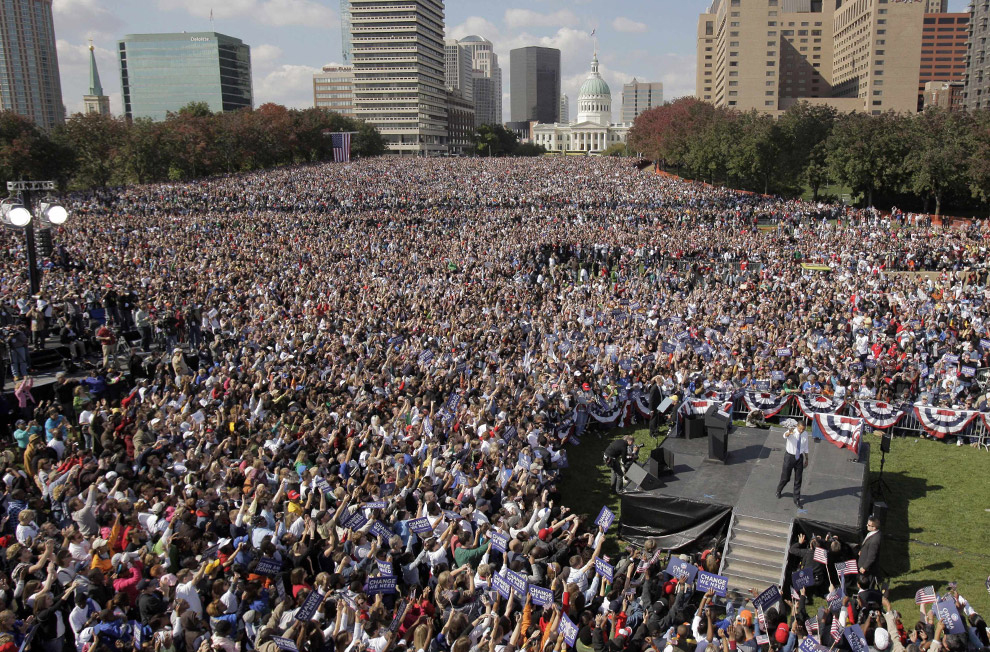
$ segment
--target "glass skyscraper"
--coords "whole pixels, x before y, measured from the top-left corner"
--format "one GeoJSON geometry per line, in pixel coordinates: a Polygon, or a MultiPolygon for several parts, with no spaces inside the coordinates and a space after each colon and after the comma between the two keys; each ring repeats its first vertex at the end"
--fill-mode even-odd
{"type": "Polygon", "coordinates": [[[213,112],[232,111],[253,106],[250,48],[239,39],[213,32],[126,35],[118,44],[121,80],[124,109],[127,118],[149,117],[154,120],[164,120],[169,112],[175,112],[192,102],[205,102],[213,112]]]}
{"type": "Polygon", "coordinates": [[[64,122],[65,111],[62,99],[52,13],[52,0],[0,0],[0,108],[13,111],[30,119],[41,128],[49,129],[64,122]]]}

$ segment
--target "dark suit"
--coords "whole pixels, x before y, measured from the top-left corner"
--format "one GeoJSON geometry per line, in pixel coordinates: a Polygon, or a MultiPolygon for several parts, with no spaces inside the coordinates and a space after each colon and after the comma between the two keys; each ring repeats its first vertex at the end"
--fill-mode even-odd
{"type": "Polygon", "coordinates": [[[878,562],[881,543],[881,534],[878,529],[876,532],[868,534],[860,546],[857,559],[859,568],[864,570],[863,578],[872,586],[875,581],[878,574],[878,562]]]}
{"type": "Polygon", "coordinates": [[[617,493],[622,490],[624,473],[625,471],[627,458],[632,458],[634,447],[628,445],[624,439],[619,439],[610,443],[603,453],[606,464],[611,469],[610,487],[613,492],[617,493]]]}

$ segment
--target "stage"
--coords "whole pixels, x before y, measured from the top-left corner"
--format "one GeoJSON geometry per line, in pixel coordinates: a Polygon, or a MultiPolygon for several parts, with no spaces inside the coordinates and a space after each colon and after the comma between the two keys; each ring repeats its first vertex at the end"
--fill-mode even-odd
{"type": "Polygon", "coordinates": [[[804,469],[802,489],[803,510],[793,503],[792,483],[788,485],[779,501],[775,496],[785,453],[782,427],[768,429],[732,428],[728,440],[727,463],[707,461],[708,439],[667,438],[660,446],[674,454],[674,470],[659,477],[661,487],[645,490],[638,488],[624,491],[621,496],[620,537],[636,544],[653,537],[661,548],[675,550],[690,547],[725,535],[733,514],[787,524],[806,533],[834,533],[846,542],[858,542],[870,507],[869,485],[869,444],[861,442],[862,462],[852,450],[839,448],[826,440],[810,442],[809,466],[804,469]]]}

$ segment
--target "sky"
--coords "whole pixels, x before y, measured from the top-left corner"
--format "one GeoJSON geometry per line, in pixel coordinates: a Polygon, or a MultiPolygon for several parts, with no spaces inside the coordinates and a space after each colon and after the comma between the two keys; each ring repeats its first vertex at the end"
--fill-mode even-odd
{"type": "MultiPolygon", "coordinates": [[[[118,39],[129,33],[216,31],[241,39],[251,47],[255,107],[270,101],[299,109],[313,105],[312,77],[323,65],[342,62],[338,0],[54,0],[55,29],[64,103],[69,113],[82,111],[82,97],[88,90],[88,46],[92,38],[104,92],[110,96],[112,113],[122,114],[120,76],[115,52],[118,39]]],[[[614,121],[620,118],[622,85],[632,80],[663,82],[665,101],[694,93],[697,14],[705,10],[710,0],[446,0],[446,36],[458,39],[473,33],[493,41],[503,72],[503,119],[509,121],[509,50],[519,47],[537,45],[561,49],[563,93],[569,95],[571,119],[575,116],[578,89],[587,75],[597,39],[601,72],[612,91],[614,121]]],[[[965,11],[969,0],[949,0],[949,11],[965,11]]]]}

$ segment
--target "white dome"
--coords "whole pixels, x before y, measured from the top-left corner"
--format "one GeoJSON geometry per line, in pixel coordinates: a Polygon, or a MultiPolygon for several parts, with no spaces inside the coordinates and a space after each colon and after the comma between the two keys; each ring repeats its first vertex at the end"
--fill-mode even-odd
{"type": "Polygon", "coordinates": [[[598,68],[597,52],[595,53],[591,65],[591,70],[579,91],[577,123],[590,122],[606,126],[611,123],[611,99],[610,88],[600,74],[598,68]]]}

